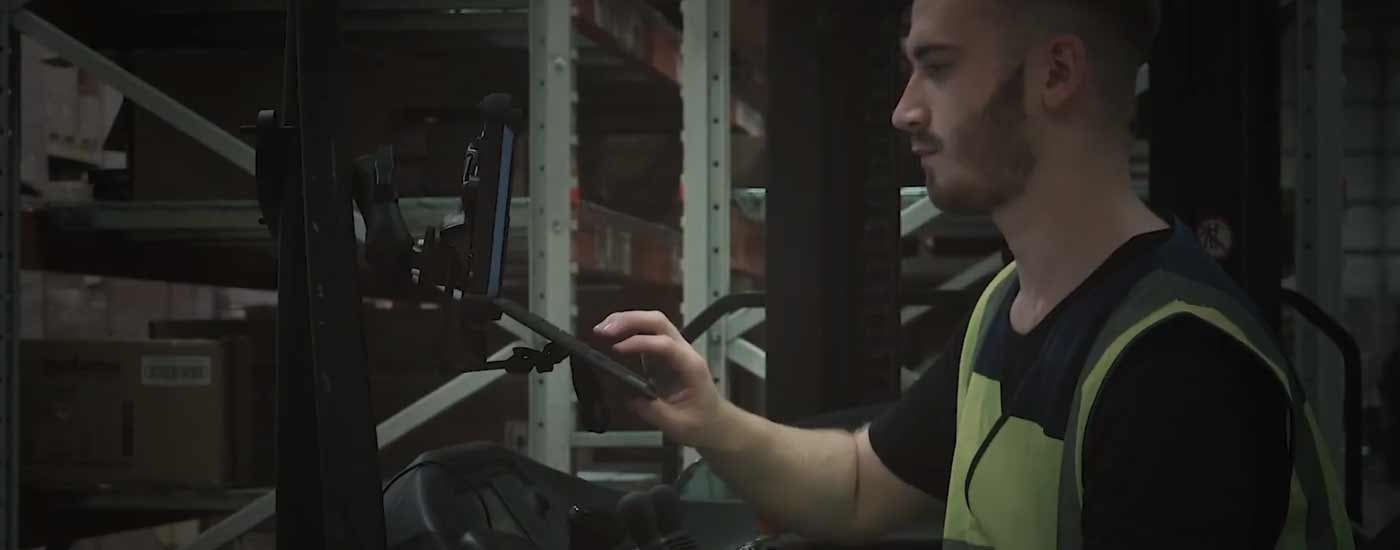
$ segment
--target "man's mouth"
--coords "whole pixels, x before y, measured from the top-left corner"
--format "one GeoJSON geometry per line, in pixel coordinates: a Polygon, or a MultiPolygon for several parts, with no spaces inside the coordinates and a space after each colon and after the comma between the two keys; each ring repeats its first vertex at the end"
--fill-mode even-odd
{"type": "Polygon", "coordinates": [[[944,148],[936,141],[931,141],[913,140],[910,145],[912,153],[918,157],[926,157],[938,154],[944,148]]]}

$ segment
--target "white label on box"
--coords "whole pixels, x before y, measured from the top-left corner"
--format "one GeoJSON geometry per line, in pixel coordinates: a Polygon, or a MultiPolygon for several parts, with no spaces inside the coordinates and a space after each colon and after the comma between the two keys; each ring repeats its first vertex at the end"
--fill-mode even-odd
{"type": "Polygon", "coordinates": [[[150,355],[141,357],[141,384],[151,386],[207,386],[212,384],[212,359],[207,356],[150,355]]]}

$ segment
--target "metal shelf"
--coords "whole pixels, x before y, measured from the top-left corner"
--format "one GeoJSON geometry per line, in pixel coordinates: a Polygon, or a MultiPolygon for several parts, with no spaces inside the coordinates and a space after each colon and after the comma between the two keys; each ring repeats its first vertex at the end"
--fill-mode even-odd
{"type": "MultiPolygon", "coordinates": [[[[149,247],[165,245],[202,247],[219,254],[231,248],[270,248],[273,244],[265,227],[258,223],[261,214],[255,201],[229,201],[140,201],[134,202],[50,203],[45,209],[48,219],[46,230],[58,235],[100,234],[149,247]]],[[[581,275],[667,286],[681,285],[680,266],[682,234],[679,229],[645,221],[587,201],[575,201],[573,207],[576,224],[573,241],[574,259],[581,275]]],[[[734,270],[746,276],[763,277],[763,224],[744,215],[737,206],[733,218],[737,237],[741,234],[750,241],[749,246],[735,247],[734,270]]],[[[528,271],[530,198],[514,198],[511,207],[511,238],[507,277],[523,281],[528,271]]],[[[401,198],[400,205],[411,234],[421,236],[428,227],[440,225],[444,217],[456,210],[457,198],[401,198]]]]}
{"type": "MultiPolygon", "coordinates": [[[[605,69],[609,84],[663,82],[679,90],[682,32],[644,0],[570,0],[576,61],[582,69],[605,69]]],[[[490,47],[522,52],[528,49],[529,0],[346,0],[341,3],[343,29],[347,34],[446,32],[466,32],[490,47]]],[[[129,7],[131,11],[163,18],[162,28],[189,29],[196,26],[204,36],[220,35],[226,25],[239,25],[249,40],[267,41],[266,34],[278,32],[285,3],[281,0],[205,0],[198,2],[167,0],[144,0],[129,7]],[[248,32],[249,23],[261,24],[259,35],[248,32]],[[225,24],[218,15],[237,16],[225,24]]],[[[730,101],[729,112],[733,127],[755,137],[764,135],[764,115],[749,102],[736,97],[730,101]]],[[[152,40],[144,37],[115,36],[103,38],[119,41],[152,40]]]]}
{"type": "Polygon", "coordinates": [[[268,488],[250,488],[248,489],[150,491],[115,490],[84,493],[59,493],[44,495],[50,504],[66,510],[100,511],[104,510],[125,511],[166,511],[235,512],[272,490],[268,488]]]}
{"type": "Polygon", "coordinates": [[[236,512],[271,491],[265,488],[247,489],[167,490],[123,488],[80,492],[27,491],[22,504],[26,521],[21,526],[19,539],[23,547],[50,544],[69,544],[78,539],[236,512]]]}
{"type": "MultiPolygon", "coordinates": [[[[938,238],[967,239],[977,239],[982,240],[999,238],[999,233],[989,216],[963,215],[940,213],[924,227],[919,230],[920,235],[938,238]]],[[[745,216],[754,219],[763,220],[766,210],[766,189],[735,189],[733,194],[736,207],[744,212],[745,216]]],[[[927,199],[928,193],[924,187],[903,187],[901,191],[901,209],[908,209],[927,199]]]]}
{"type": "MultiPolygon", "coordinates": [[[[272,246],[266,230],[258,221],[260,214],[255,201],[236,200],[232,201],[165,201],[101,202],[74,204],[50,203],[47,208],[50,229],[65,234],[88,232],[118,233],[124,239],[149,245],[162,243],[219,247],[272,246]]],[[[676,228],[643,220],[588,201],[577,200],[572,204],[576,222],[572,254],[581,275],[667,286],[681,285],[682,232],[676,228]]],[[[735,189],[732,194],[732,273],[761,279],[765,276],[766,236],[765,224],[766,189],[735,189]]],[[[921,235],[943,239],[992,240],[1000,237],[989,217],[941,214],[921,230],[921,235]]],[[[420,235],[454,210],[456,199],[449,197],[401,198],[400,205],[411,234],[420,235]]],[[[512,199],[509,278],[522,281],[526,278],[530,205],[530,198],[512,199]]],[[[928,197],[923,187],[906,187],[901,190],[901,208],[908,208],[928,197]]]]}

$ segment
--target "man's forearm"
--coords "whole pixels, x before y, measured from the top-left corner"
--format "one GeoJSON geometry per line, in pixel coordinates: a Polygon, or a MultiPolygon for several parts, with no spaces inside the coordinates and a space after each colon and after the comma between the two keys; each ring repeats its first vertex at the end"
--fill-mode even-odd
{"type": "Polygon", "coordinates": [[[723,428],[714,445],[699,450],[711,467],[735,493],[754,506],[763,517],[807,537],[840,540],[856,536],[856,485],[859,478],[855,436],[851,433],[837,430],[805,430],[777,424],[725,402],[723,428]]]}

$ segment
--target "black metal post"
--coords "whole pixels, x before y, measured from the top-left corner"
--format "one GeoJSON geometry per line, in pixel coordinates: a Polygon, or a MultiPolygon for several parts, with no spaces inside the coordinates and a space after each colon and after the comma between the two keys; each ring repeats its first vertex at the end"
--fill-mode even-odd
{"type": "Polygon", "coordinates": [[[804,2],[777,0],[770,3],[770,122],[773,177],[768,196],[770,292],[768,310],[769,343],[767,414],[776,420],[789,421],[823,412],[890,400],[898,396],[897,336],[900,325],[896,301],[899,265],[898,222],[900,175],[897,135],[888,120],[897,98],[898,3],[804,2]]]}
{"type": "Polygon", "coordinates": [[[284,118],[293,127],[279,227],[278,504],[279,548],[382,549],[385,544],[377,449],[369,402],[369,386],[356,277],[351,194],[348,181],[336,178],[336,146],[340,120],[337,15],[337,0],[289,0],[284,118]]]}
{"type": "Polygon", "coordinates": [[[19,377],[19,300],[20,225],[19,221],[21,136],[22,129],[20,104],[21,64],[18,34],[11,29],[9,9],[4,9],[0,16],[0,89],[0,97],[4,98],[3,113],[0,117],[0,177],[4,185],[0,195],[0,303],[0,362],[0,550],[18,549],[19,465],[19,377]]]}
{"type": "Polygon", "coordinates": [[[1163,2],[1162,26],[1151,62],[1151,164],[1150,192],[1154,205],[1175,215],[1195,230],[1206,249],[1214,254],[1257,303],[1275,331],[1280,323],[1279,287],[1287,248],[1280,237],[1287,229],[1281,216],[1279,30],[1277,5],[1264,2],[1233,0],[1224,2],[1163,2]]]}

